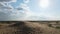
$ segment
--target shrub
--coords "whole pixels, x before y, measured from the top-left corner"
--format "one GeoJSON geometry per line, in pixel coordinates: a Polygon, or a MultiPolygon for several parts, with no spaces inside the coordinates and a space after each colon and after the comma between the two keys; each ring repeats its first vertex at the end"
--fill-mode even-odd
{"type": "Polygon", "coordinates": [[[52,27],[52,24],[48,24],[49,27],[52,27]]]}

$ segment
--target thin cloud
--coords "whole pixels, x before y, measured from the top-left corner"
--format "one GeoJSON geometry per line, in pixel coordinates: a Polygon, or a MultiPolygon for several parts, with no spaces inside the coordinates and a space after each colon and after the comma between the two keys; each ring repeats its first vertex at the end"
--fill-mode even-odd
{"type": "Polygon", "coordinates": [[[28,11],[29,13],[29,6],[28,8],[27,4],[24,3],[23,5],[23,3],[19,6],[16,8],[15,8],[10,4],[8,4],[8,5],[4,3],[4,2],[9,3],[7,2],[12,2],[14,0],[5,0],[7,1],[3,0],[2,1],[0,0],[0,2],[1,2],[3,3],[0,3],[0,21],[9,20],[21,20],[26,18],[27,14],[28,11]],[[22,13],[22,11],[23,11],[23,12],[22,13]]]}
{"type": "Polygon", "coordinates": [[[29,3],[30,0],[23,0],[24,3],[29,3]]]}
{"type": "Polygon", "coordinates": [[[29,6],[26,4],[29,3],[30,0],[26,0],[22,1],[25,3],[20,3],[20,5],[15,8],[10,4],[7,2],[14,2],[18,0],[0,0],[0,21],[9,20],[49,20],[53,19],[51,20],[58,19],[60,18],[55,16],[51,14],[46,13],[48,14],[42,12],[42,13],[39,14],[39,15],[31,11],[29,6]],[[4,2],[8,3],[8,4],[7,6],[4,2]],[[1,2],[2,2],[2,3],[1,4],[1,2]]]}
{"type": "Polygon", "coordinates": [[[16,2],[18,0],[0,0],[0,3],[5,3],[16,2]]]}

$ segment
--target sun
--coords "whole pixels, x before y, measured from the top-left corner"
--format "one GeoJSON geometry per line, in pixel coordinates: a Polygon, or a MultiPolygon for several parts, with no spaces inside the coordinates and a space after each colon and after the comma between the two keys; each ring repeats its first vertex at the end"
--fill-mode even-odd
{"type": "Polygon", "coordinates": [[[49,0],[40,0],[39,2],[39,6],[42,8],[47,8],[49,5],[49,0]]]}

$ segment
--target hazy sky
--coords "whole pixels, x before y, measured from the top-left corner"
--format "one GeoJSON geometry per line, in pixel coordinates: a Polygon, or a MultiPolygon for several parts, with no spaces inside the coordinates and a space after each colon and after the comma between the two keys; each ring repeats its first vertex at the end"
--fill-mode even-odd
{"type": "Polygon", "coordinates": [[[3,21],[8,20],[6,21],[11,20],[60,20],[60,0],[0,0],[0,21],[3,21]]]}

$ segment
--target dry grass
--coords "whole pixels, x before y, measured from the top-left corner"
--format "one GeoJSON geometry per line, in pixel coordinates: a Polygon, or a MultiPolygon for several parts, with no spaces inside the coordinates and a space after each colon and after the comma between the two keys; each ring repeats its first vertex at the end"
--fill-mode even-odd
{"type": "Polygon", "coordinates": [[[12,21],[11,25],[9,22],[9,24],[5,23],[0,23],[0,34],[60,34],[60,29],[56,29],[48,26],[48,24],[44,24],[43,22],[43,24],[38,22],[18,22],[14,23],[16,22],[13,23],[12,21]]]}

